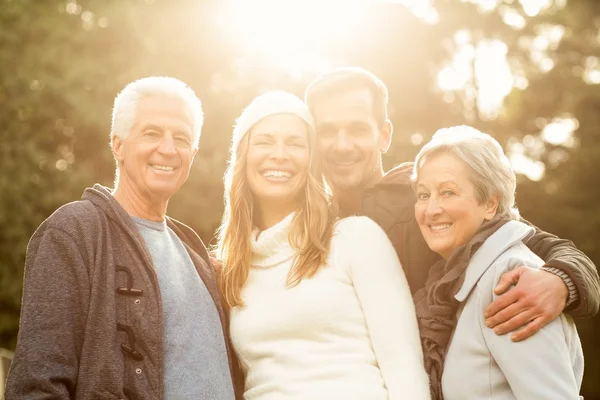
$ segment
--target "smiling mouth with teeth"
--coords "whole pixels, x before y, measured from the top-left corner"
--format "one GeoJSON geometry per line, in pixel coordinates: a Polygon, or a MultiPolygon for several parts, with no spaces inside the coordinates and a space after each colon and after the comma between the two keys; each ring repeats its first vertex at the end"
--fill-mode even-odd
{"type": "Polygon", "coordinates": [[[268,170],[263,172],[263,176],[266,178],[270,180],[287,180],[292,177],[291,173],[287,171],[275,170],[268,170]]]}
{"type": "Polygon", "coordinates": [[[174,167],[167,166],[161,165],[151,165],[152,168],[158,170],[163,171],[170,172],[174,170],[174,167]]]}
{"type": "Polygon", "coordinates": [[[430,229],[433,231],[439,231],[447,229],[451,227],[452,225],[451,223],[447,223],[445,224],[429,225],[430,229]]]}

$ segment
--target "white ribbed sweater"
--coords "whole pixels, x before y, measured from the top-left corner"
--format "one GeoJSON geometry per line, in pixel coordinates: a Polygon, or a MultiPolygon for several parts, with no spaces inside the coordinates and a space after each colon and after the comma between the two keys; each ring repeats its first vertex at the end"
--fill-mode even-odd
{"type": "Polygon", "coordinates": [[[392,244],[379,226],[366,217],[352,217],[339,221],[336,227],[327,264],[311,279],[304,279],[298,286],[288,288],[285,282],[295,254],[287,239],[293,213],[274,226],[253,237],[253,262],[242,295],[246,305],[231,310],[231,335],[234,347],[246,373],[245,400],[320,399],[368,400],[429,399],[428,379],[423,367],[422,354],[414,308],[408,285],[392,244]]]}

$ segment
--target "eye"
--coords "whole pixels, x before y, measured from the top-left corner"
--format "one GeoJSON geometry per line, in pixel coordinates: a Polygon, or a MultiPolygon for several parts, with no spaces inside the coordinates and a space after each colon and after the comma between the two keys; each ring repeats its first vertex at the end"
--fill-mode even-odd
{"type": "Polygon", "coordinates": [[[356,125],[358,126],[354,126],[350,129],[350,133],[355,136],[361,136],[366,135],[369,131],[369,130],[366,126],[360,125],[356,125]]]}
{"type": "Polygon", "coordinates": [[[147,130],[142,134],[145,136],[152,137],[156,137],[160,135],[160,132],[159,132],[155,130],[147,130]]]}
{"type": "Polygon", "coordinates": [[[254,141],[253,140],[253,145],[260,146],[266,146],[271,144],[271,141],[267,139],[258,139],[254,141]]]}
{"type": "Polygon", "coordinates": [[[418,201],[424,201],[428,199],[429,199],[429,193],[421,192],[422,193],[417,193],[417,197],[418,201]]]}
{"type": "Polygon", "coordinates": [[[186,135],[177,135],[176,137],[175,135],[175,140],[181,143],[185,144],[189,144],[191,143],[191,139],[186,135]]]}
{"type": "Polygon", "coordinates": [[[450,197],[454,195],[455,194],[454,191],[450,190],[443,190],[441,193],[442,196],[445,197],[450,197]]]}
{"type": "Polygon", "coordinates": [[[302,141],[293,141],[289,143],[289,145],[295,147],[300,148],[304,148],[306,147],[306,143],[302,141]]]}
{"type": "Polygon", "coordinates": [[[321,129],[317,129],[317,136],[321,138],[330,138],[334,136],[335,136],[336,132],[333,128],[319,128],[321,129]]]}

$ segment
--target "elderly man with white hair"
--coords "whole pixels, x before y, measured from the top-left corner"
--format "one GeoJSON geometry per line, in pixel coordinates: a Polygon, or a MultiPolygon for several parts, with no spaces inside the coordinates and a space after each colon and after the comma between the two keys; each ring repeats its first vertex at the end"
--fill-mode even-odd
{"type": "Polygon", "coordinates": [[[7,382],[6,399],[182,399],[229,400],[234,398],[231,357],[227,321],[220,302],[213,269],[202,241],[192,229],[166,215],[168,202],[187,179],[198,145],[203,119],[201,104],[192,89],[176,78],[150,77],[128,84],[115,98],[111,134],[111,147],[116,163],[115,186],[112,190],[99,185],[86,189],[81,200],[62,206],[38,228],[28,245],[20,326],[16,351],[7,382]]]}

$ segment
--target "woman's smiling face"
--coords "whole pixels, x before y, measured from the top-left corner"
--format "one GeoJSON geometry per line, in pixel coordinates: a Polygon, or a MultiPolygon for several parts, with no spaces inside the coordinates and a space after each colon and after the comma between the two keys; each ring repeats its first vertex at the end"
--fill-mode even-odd
{"type": "Polygon", "coordinates": [[[429,247],[446,259],[459,247],[469,241],[480,227],[484,220],[490,220],[495,216],[498,202],[495,198],[487,203],[480,203],[477,198],[475,188],[470,179],[471,171],[467,165],[453,154],[446,152],[432,154],[425,159],[419,170],[416,186],[417,201],[415,205],[415,216],[421,231],[429,247]]]}
{"type": "Polygon", "coordinates": [[[259,121],[249,132],[246,171],[246,178],[256,203],[260,206],[267,206],[274,203],[279,208],[286,208],[291,212],[296,209],[298,197],[306,182],[310,158],[310,148],[307,125],[300,117],[290,114],[279,114],[269,116],[259,121]]]}

